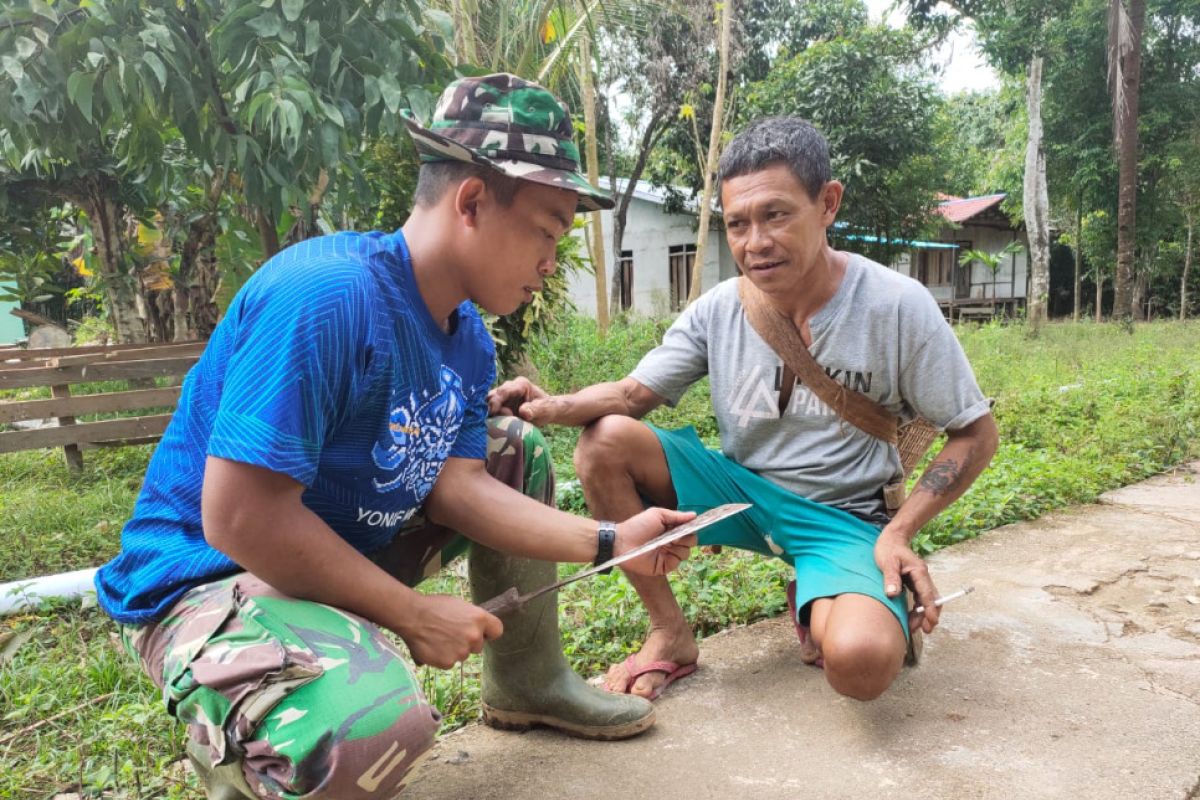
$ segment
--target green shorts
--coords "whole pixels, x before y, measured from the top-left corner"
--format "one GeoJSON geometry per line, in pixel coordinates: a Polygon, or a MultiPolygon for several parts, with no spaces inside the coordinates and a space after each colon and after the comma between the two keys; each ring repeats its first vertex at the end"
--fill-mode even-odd
{"type": "Polygon", "coordinates": [[[699,544],[730,546],[780,558],[795,567],[797,587],[796,602],[800,615],[807,617],[807,606],[815,599],[853,593],[875,598],[892,611],[907,638],[908,634],[905,592],[891,599],[883,592],[883,576],[874,559],[874,546],[881,529],[840,509],[807,500],[777,485],[703,444],[693,427],[670,432],[650,425],[663,447],[680,510],[701,512],[726,503],[752,503],[751,509],[705,528],[699,535],[699,544]]]}

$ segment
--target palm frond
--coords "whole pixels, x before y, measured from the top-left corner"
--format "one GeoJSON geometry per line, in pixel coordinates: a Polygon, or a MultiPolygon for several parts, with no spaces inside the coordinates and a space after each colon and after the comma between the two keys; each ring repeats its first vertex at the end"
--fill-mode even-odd
{"type": "Polygon", "coordinates": [[[516,41],[520,42],[520,49],[511,61],[514,73],[524,77],[533,75],[538,53],[544,46],[541,35],[543,27],[549,20],[556,7],[561,9],[562,0],[542,0],[538,2],[532,2],[523,16],[525,28],[519,31],[516,41]]]}
{"type": "Polygon", "coordinates": [[[537,82],[544,84],[548,77],[573,50],[577,46],[579,37],[585,33],[594,38],[595,34],[592,17],[593,12],[602,4],[603,0],[592,0],[591,3],[584,2],[580,11],[565,33],[558,40],[554,48],[541,63],[537,75],[537,82]]]}

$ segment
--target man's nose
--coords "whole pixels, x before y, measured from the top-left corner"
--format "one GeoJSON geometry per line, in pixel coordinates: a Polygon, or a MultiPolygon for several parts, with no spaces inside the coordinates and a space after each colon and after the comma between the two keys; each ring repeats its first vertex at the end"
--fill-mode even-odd
{"type": "Polygon", "coordinates": [[[538,273],[544,277],[548,277],[554,274],[557,268],[557,260],[555,255],[541,260],[538,265],[538,273]]]}
{"type": "Polygon", "coordinates": [[[753,252],[761,252],[769,249],[773,246],[773,241],[763,226],[756,224],[751,224],[749,230],[747,238],[747,249],[753,252]]]}

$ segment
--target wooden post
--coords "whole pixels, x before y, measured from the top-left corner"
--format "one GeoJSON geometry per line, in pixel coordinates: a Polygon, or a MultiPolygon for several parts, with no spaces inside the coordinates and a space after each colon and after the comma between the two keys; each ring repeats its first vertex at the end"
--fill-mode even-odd
{"type": "Polygon", "coordinates": [[[704,188],[700,201],[696,251],[691,271],[692,284],[688,289],[685,306],[695,301],[702,292],[702,281],[707,243],[710,235],[709,224],[712,211],[715,175],[720,154],[727,81],[729,66],[729,54],[734,0],[717,0],[714,5],[716,11],[720,16],[720,31],[718,36],[719,70],[707,158],[704,169],[704,188]]]}
{"type": "MultiPolygon", "coordinates": [[[[959,265],[956,257],[957,251],[951,255],[951,271],[950,294],[947,313],[949,323],[954,324],[954,313],[957,291],[957,277],[959,265]]],[[[916,255],[915,249],[912,254],[916,255]]]]}
{"type": "MultiPolygon", "coordinates": [[[[72,472],[80,472],[83,467],[83,458],[79,447],[76,443],[63,446],[64,454],[67,465],[72,472]]],[[[53,398],[65,398],[70,397],[70,390],[67,384],[50,386],[53,398]]],[[[74,425],[76,419],[72,416],[58,416],[60,426],[74,425]]]]}
{"type": "MultiPolygon", "coordinates": [[[[582,89],[585,124],[585,145],[587,176],[592,185],[598,185],[599,171],[595,90],[594,83],[592,54],[589,38],[585,35],[580,38],[579,71],[582,89]]],[[[605,335],[609,326],[608,280],[601,211],[590,213],[591,234],[588,240],[594,273],[597,302],[596,309],[597,326],[601,336],[605,335]]],[[[614,251],[614,259],[619,261],[620,252],[614,251]]],[[[611,185],[610,189],[615,192],[616,187],[611,185]]]]}

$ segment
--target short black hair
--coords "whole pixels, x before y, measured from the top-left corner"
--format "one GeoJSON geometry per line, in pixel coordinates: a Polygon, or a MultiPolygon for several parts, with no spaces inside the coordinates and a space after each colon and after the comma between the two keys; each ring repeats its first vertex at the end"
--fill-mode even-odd
{"type": "Polygon", "coordinates": [[[438,161],[421,163],[413,198],[416,205],[428,207],[436,204],[451,187],[456,187],[468,178],[477,177],[482,180],[501,206],[510,206],[520,187],[521,181],[488,166],[462,161],[438,161]]]}
{"type": "Polygon", "coordinates": [[[749,124],[728,145],[720,158],[717,171],[718,193],[724,180],[757,172],[777,164],[785,164],[813,201],[817,199],[823,186],[832,179],[832,174],[828,143],[823,134],[813,125],[797,116],[761,118],[749,124]]]}

